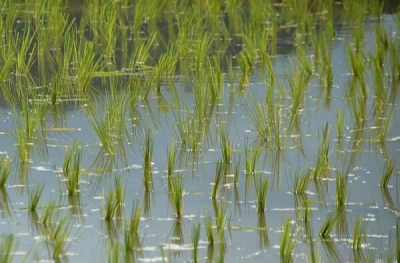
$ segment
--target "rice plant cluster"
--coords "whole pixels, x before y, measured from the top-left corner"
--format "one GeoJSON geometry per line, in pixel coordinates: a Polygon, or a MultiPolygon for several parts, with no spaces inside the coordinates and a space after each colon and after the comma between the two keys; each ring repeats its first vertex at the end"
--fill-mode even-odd
{"type": "Polygon", "coordinates": [[[400,69],[400,8],[394,1],[330,0],[251,0],[162,1],[158,0],[70,0],[40,1],[27,0],[0,2],[0,117],[0,212],[4,220],[0,234],[0,262],[31,261],[76,261],[79,257],[88,262],[185,261],[199,262],[266,261],[292,262],[300,258],[305,261],[399,261],[399,222],[392,219],[399,216],[398,179],[399,175],[398,148],[400,69]],[[376,227],[374,211],[378,211],[388,225],[376,227]],[[376,162],[372,173],[366,168],[372,160],[376,162]],[[366,195],[368,191],[381,193],[381,197],[366,195]],[[89,240],[96,244],[83,246],[89,240]],[[15,226],[25,227],[21,232],[15,226]]]}

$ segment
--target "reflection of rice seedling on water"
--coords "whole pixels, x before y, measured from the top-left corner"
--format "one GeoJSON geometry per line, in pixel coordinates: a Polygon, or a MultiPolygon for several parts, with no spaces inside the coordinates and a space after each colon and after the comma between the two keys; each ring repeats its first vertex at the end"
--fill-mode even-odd
{"type": "Polygon", "coordinates": [[[6,234],[8,235],[4,235],[1,237],[0,248],[0,262],[5,263],[12,263],[15,255],[13,252],[15,251],[18,244],[15,242],[14,237],[12,234],[6,234]]]}

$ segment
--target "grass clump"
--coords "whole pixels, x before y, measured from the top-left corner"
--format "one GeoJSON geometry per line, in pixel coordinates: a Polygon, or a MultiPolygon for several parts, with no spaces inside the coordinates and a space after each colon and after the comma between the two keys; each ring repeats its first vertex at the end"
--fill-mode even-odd
{"type": "Polygon", "coordinates": [[[358,215],[356,221],[354,228],[353,235],[353,242],[352,246],[353,250],[358,251],[360,251],[364,243],[365,243],[368,229],[367,230],[367,225],[362,219],[362,215],[358,215]]]}
{"type": "Polygon", "coordinates": [[[0,160],[0,188],[4,188],[9,176],[9,168],[11,160],[10,159],[3,156],[0,160]]]}
{"type": "Polygon", "coordinates": [[[393,158],[389,158],[389,159],[385,161],[385,165],[384,170],[381,177],[380,183],[380,187],[385,188],[387,187],[390,179],[393,173],[395,164],[395,160],[393,158]]]}
{"type": "Polygon", "coordinates": [[[197,263],[198,261],[198,249],[200,238],[200,224],[198,223],[196,223],[193,225],[192,232],[193,249],[192,254],[193,262],[197,263]]]}
{"type": "Polygon", "coordinates": [[[347,176],[342,173],[343,172],[338,172],[338,173],[336,177],[336,200],[335,200],[338,211],[343,211],[344,208],[347,202],[347,187],[348,181],[347,176]]]}
{"type": "Polygon", "coordinates": [[[81,165],[82,153],[82,147],[79,142],[75,141],[70,149],[68,149],[64,159],[63,169],[64,177],[66,178],[67,192],[68,196],[76,195],[79,190],[79,180],[81,171],[80,169],[81,165]]]}
{"type": "Polygon", "coordinates": [[[206,232],[206,234],[209,246],[213,246],[215,241],[213,227],[212,223],[212,219],[210,215],[206,215],[204,220],[204,224],[206,232]]]}
{"type": "Polygon", "coordinates": [[[333,228],[338,217],[337,216],[335,213],[329,213],[327,217],[322,225],[319,233],[320,237],[324,239],[328,239],[330,238],[330,234],[333,228]]]}
{"type": "Polygon", "coordinates": [[[183,181],[183,177],[181,176],[173,176],[172,179],[171,189],[170,196],[170,200],[172,207],[175,212],[178,219],[181,219],[183,215],[183,198],[184,192],[183,181]]]}
{"type": "Polygon", "coordinates": [[[287,219],[284,224],[283,229],[280,245],[280,257],[282,262],[291,262],[292,260],[291,254],[295,245],[295,241],[293,239],[293,230],[291,226],[291,220],[287,219]]]}
{"type": "Polygon", "coordinates": [[[28,210],[31,211],[35,211],[39,202],[41,196],[44,188],[44,185],[42,185],[38,187],[31,193],[30,193],[28,206],[28,210]]]}
{"type": "Polygon", "coordinates": [[[257,186],[256,185],[257,201],[257,211],[259,212],[263,212],[265,209],[266,202],[268,191],[268,179],[260,179],[257,186]]]}

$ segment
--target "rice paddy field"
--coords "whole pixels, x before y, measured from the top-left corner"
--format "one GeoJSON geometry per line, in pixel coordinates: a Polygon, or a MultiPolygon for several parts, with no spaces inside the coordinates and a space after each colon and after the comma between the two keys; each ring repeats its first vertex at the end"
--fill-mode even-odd
{"type": "Polygon", "coordinates": [[[400,262],[400,105],[400,10],[396,1],[361,0],[190,0],[92,0],[28,0],[12,1],[2,0],[0,8],[0,262],[396,262],[400,262]]]}

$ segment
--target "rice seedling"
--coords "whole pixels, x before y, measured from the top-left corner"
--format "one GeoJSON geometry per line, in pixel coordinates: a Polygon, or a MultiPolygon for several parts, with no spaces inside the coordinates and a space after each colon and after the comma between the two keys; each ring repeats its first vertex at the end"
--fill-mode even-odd
{"type": "Polygon", "coordinates": [[[253,175],[256,173],[256,169],[258,164],[259,158],[261,151],[258,147],[249,149],[246,146],[245,151],[245,159],[246,161],[245,166],[245,170],[247,175],[253,175]]]}
{"type": "Polygon", "coordinates": [[[225,225],[226,219],[226,211],[227,207],[226,203],[220,205],[223,207],[218,206],[217,202],[216,204],[215,202],[215,213],[216,227],[218,231],[223,230],[225,225]]]}
{"type": "Polygon", "coordinates": [[[300,179],[300,171],[298,167],[295,172],[293,187],[294,190],[293,191],[295,194],[302,195],[304,194],[308,187],[308,186],[310,179],[311,174],[311,170],[308,170],[300,179]]]}
{"type": "Polygon", "coordinates": [[[329,150],[329,146],[330,128],[328,123],[326,123],[323,129],[322,136],[322,141],[318,151],[316,164],[313,173],[313,179],[320,179],[325,176],[329,171],[330,165],[329,150]]]}
{"type": "Polygon", "coordinates": [[[131,217],[130,218],[129,223],[125,228],[124,235],[124,239],[125,249],[128,250],[133,250],[131,249],[136,248],[140,247],[139,235],[138,233],[140,221],[141,213],[141,208],[139,204],[133,204],[132,209],[131,217]]]}
{"type": "Polygon", "coordinates": [[[103,202],[102,209],[103,211],[103,216],[104,220],[109,221],[110,221],[113,219],[116,212],[120,204],[117,201],[116,197],[116,193],[112,190],[107,194],[109,195],[102,200],[106,199],[104,204],[104,200],[103,202]]]}
{"type": "Polygon", "coordinates": [[[44,188],[44,185],[40,185],[42,186],[37,187],[34,191],[30,193],[29,197],[28,208],[29,211],[35,211],[39,202],[41,196],[44,188]]]}
{"type": "Polygon", "coordinates": [[[143,154],[144,163],[143,168],[143,182],[145,190],[145,191],[149,191],[153,189],[152,168],[151,170],[152,163],[152,159],[154,148],[154,140],[150,133],[150,131],[147,131],[146,134],[144,147],[143,154]]]}
{"type": "Polygon", "coordinates": [[[211,197],[212,200],[216,200],[216,199],[218,195],[218,190],[220,186],[221,180],[221,179],[223,176],[223,169],[224,165],[220,160],[217,164],[216,169],[214,182],[212,186],[212,190],[211,197]]]}
{"type": "Polygon", "coordinates": [[[338,219],[337,214],[330,212],[332,213],[329,213],[322,225],[320,229],[319,236],[323,239],[328,239],[330,238],[330,234],[332,230],[335,225],[336,220],[338,219]]]}
{"type": "Polygon", "coordinates": [[[381,176],[380,185],[380,187],[385,188],[387,187],[390,179],[393,173],[395,165],[395,160],[392,158],[388,158],[390,159],[385,160],[385,165],[384,170],[381,176]]]}
{"type": "Polygon", "coordinates": [[[2,189],[5,187],[7,180],[9,176],[9,167],[11,160],[8,158],[4,156],[0,159],[0,189],[2,189]]]}
{"type": "Polygon", "coordinates": [[[6,188],[2,187],[0,187],[0,212],[3,217],[11,217],[12,213],[12,208],[10,205],[10,199],[7,191],[6,188]]]}
{"type": "Polygon", "coordinates": [[[204,225],[206,232],[206,234],[209,246],[213,246],[215,241],[213,228],[212,223],[212,219],[210,215],[205,215],[204,220],[204,225]]]}
{"type": "Polygon", "coordinates": [[[79,190],[79,182],[81,171],[82,148],[81,144],[77,141],[75,141],[70,149],[67,147],[67,152],[64,159],[63,170],[64,177],[66,178],[67,192],[68,196],[76,195],[79,190]]]}
{"type": "Polygon", "coordinates": [[[321,242],[329,258],[332,259],[332,262],[343,262],[343,258],[341,257],[340,253],[337,248],[334,241],[329,237],[322,240],[321,241],[321,242]]]}
{"type": "Polygon", "coordinates": [[[197,263],[198,261],[198,249],[200,238],[200,225],[199,223],[195,223],[193,226],[192,231],[192,237],[193,247],[192,256],[193,262],[197,263]]]}
{"type": "Polygon", "coordinates": [[[353,241],[352,246],[353,250],[358,251],[360,251],[362,247],[366,240],[367,232],[368,230],[366,222],[365,223],[362,219],[362,215],[358,215],[356,221],[353,232],[353,241]]]}
{"type": "Polygon", "coordinates": [[[336,176],[336,197],[335,201],[338,211],[343,211],[344,208],[347,203],[347,190],[348,178],[347,176],[342,173],[344,172],[339,171],[336,176]]]}
{"type": "Polygon", "coordinates": [[[231,167],[232,149],[232,144],[227,137],[228,137],[226,133],[225,128],[224,126],[220,126],[220,144],[222,155],[223,172],[225,175],[231,173],[231,167]]]}
{"type": "Polygon", "coordinates": [[[175,212],[177,218],[180,219],[183,217],[183,197],[184,193],[183,178],[182,176],[173,176],[171,181],[171,185],[170,200],[172,207],[175,212]]]}
{"type": "Polygon", "coordinates": [[[168,192],[171,192],[172,190],[172,178],[174,170],[176,158],[176,149],[175,142],[174,140],[171,144],[171,147],[168,153],[167,173],[168,183],[168,192]]]}
{"type": "Polygon", "coordinates": [[[279,249],[281,261],[286,262],[291,262],[292,258],[291,254],[295,245],[295,241],[293,239],[293,231],[294,231],[291,225],[291,221],[290,219],[286,219],[283,227],[282,238],[281,236],[280,247],[279,249]]]}
{"type": "Polygon", "coordinates": [[[1,250],[0,255],[0,262],[5,263],[10,263],[14,262],[14,252],[16,249],[18,245],[14,239],[14,235],[12,234],[9,234],[2,236],[2,239],[0,245],[1,250]]]}
{"type": "Polygon", "coordinates": [[[266,202],[268,191],[268,179],[261,179],[260,177],[260,179],[257,186],[256,185],[257,203],[257,211],[259,212],[263,212],[265,209],[266,202]]]}
{"type": "Polygon", "coordinates": [[[49,230],[47,238],[48,238],[48,242],[50,243],[53,248],[52,253],[52,259],[55,260],[59,260],[60,257],[67,256],[65,255],[70,245],[68,247],[66,243],[72,229],[72,225],[69,222],[67,217],[64,217],[61,221],[54,225],[53,224],[49,225],[49,230]]]}

